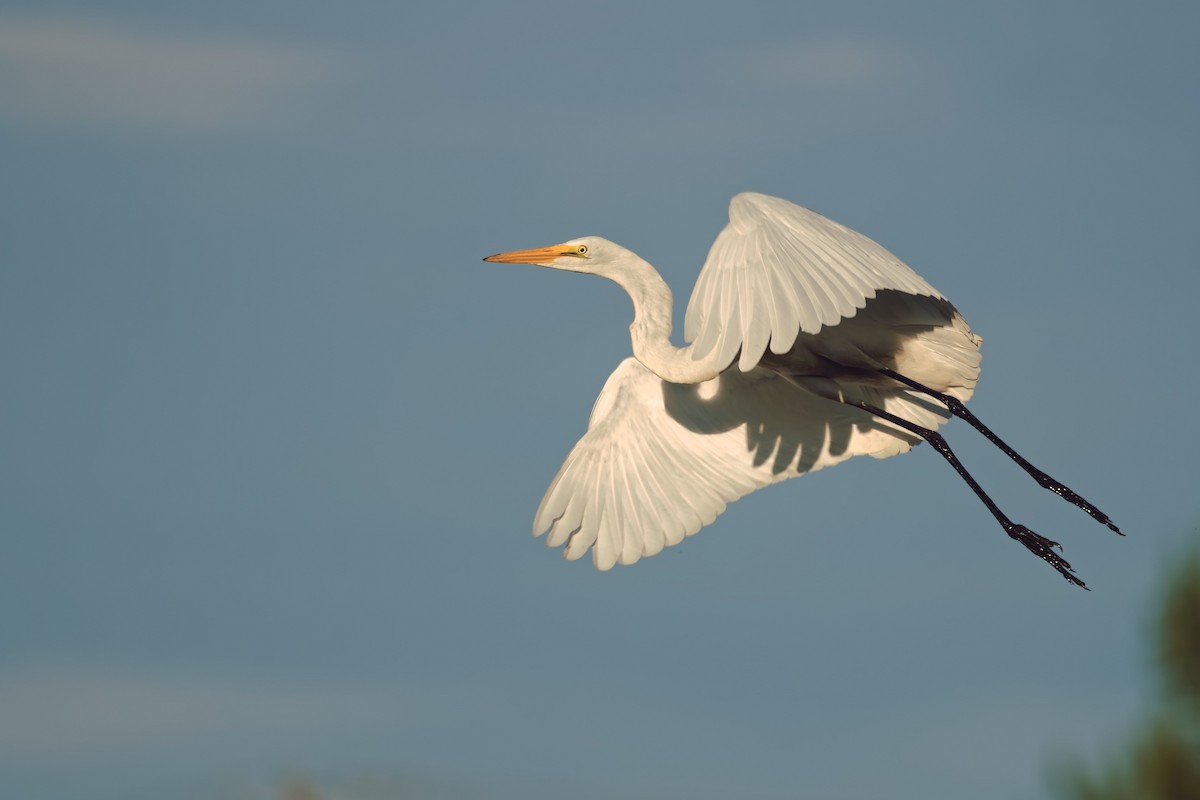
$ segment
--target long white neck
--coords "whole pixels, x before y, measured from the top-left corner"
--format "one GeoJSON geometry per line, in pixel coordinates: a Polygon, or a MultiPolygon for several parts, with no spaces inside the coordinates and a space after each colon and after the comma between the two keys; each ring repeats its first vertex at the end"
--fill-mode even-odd
{"type": "Polygon", "coordinates": [[[628,258],[623,258],[618,268],[601,273],[618,283],[630,296],[634,304],[635,318],[630,328],[633,353],[637,360],[665,381],[681,384],[696,384],[715,378],[720,372],[711,358],[698,360],[693,357],[692,346],[676,347],[671,343],[673,302],[672,294],[667,284],[650,264],[627,250],[628,258]]]}

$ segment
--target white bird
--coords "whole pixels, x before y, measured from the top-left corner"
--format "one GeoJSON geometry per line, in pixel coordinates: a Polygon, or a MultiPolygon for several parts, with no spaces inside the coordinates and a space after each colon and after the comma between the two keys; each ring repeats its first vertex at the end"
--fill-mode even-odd
{"type": "Polygon", "coordinates": [[[966,420],[1024,468],[1034,479],[1120,534],[1107,515],[1023,459],[965,409],[978,380],[981,342],[950,301],[878,243],[806,208],[763,194],[741,193],[731,199],[728,224],[713,243],[685,313],[685,347],[672,345],[672,293],[655,268],[632,252],[600,237],[582,237],[554,246],[495,254],[484,261],[531,264],[603,276],[623,287],[633,300],[632,357],[623,361],[608,379],[592,411],[586,433],[567,457],[535,514],[533,532],[575,560],[591,549],[595,566],[602,570],[654,555],[711,523],[733,501],[762,487],[862,455],[884,458],[905,452],[922,439],[929,441],[971,487],[1009,534],[1075,584],[1085,586],[1049,540],[1009,520],[962,466],[935,429],[955,415],[966,420]]]}

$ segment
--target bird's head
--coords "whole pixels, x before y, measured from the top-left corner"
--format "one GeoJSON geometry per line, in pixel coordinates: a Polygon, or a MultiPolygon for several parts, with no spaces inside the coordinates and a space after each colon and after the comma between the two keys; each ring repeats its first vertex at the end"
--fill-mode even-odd
{"type": "Polygon", "coordinates": [[[624,248],[600,237],[582,237],[552,246],[499,253],[486,257],[484,261],[499,263],[514,263],[531,264],[569,271],[610,276],[615,269],[637,257],[624,248]]]}

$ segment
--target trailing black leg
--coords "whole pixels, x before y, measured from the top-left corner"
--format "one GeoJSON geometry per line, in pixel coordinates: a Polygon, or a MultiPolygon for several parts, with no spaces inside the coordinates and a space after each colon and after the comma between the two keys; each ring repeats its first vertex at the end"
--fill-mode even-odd
{"type": "Polygon", "coordinates": [[[1124,535],[1108,516],[1068,487],[1031,464],[972,414],[961,401],[954,397],[929,388],[891,369],[881,368],[879,372],[915,390],[931,397],[946,405],[951,414],[964,420],[983,435],[1019,465],[1041,486],[1083,510],[1093,518],[1120,535],[1124,535]]]}
{"type": "Polygon", "coordinates": [[[1014,523],[1005,515],[960,462],[941,435],[934,431],[861,401],[843,399],[842,401],[898,426],[924,439],[949,463],[980,499],[998,521],[1007,534],[1053,567],[1068,581],[1085,589],[1087,585],[1073,573],[1070,563],[1053,550],[1061,547],[1058,543],[1041,536],[1024,526],[1014,523]]]}

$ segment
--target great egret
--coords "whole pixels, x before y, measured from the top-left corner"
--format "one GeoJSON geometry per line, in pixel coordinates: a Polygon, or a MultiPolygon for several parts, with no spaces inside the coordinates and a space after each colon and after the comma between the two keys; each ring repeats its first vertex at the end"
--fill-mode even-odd
{"type": "Polygon", "coordinates": [[[761,487],[861,455],[883,458],[905,452],[923,438],[952,465],[1012,538],[1049,563],[1067,580],[1086,589],[1052,541],[1008,519],[957,459],[936,429],[953,415],[968,421],[1040,483],[1120,534],[1107,515],[1021,457],[964,408],[978,381],[981,342],[951,303],[900,260],[872,240],[814,212],[781,199],[744,192],[730,202],[729,221],[710,250],[685,314],[685,347],[672,345],[672,293],[655,268],[632,252],[600,237],[582,237],[554,246],[495,254],[484,261],[531,264],[607,277],[625,289],[633,301],[632,358],[625,359],[608,379],[591,413],[587,431],[567,457],[536,512],[532,531],[575,560],[591,548],[595,566],[603,570],[656,554],[711,523],[727,504],[761,487]]]}

